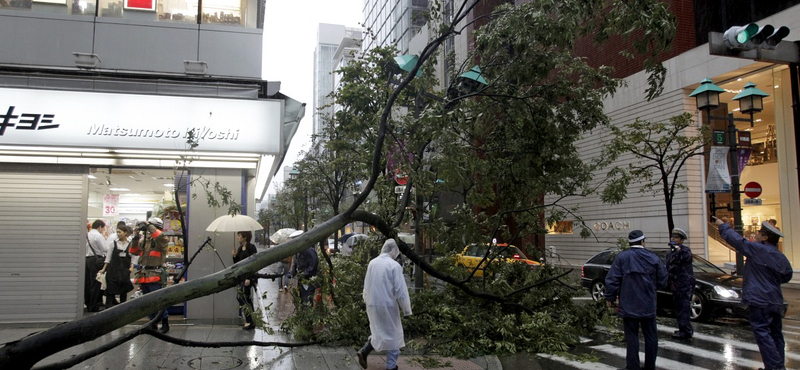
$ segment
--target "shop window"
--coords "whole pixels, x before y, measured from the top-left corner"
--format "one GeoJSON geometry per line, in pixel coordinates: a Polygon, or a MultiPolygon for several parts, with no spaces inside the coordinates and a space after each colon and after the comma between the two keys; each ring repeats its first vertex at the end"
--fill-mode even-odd
{"type": "Polygon", "coordinates": [[[573,221],[559,221],[554,223],[548,224],[548,234],[573,234],[573,221]]]}
{"type": "Polygon", "coordinates": [[[0,8],[10,10],[25,10],[29,11],[32,7],[32,0],[0,0],[0,8]]]}

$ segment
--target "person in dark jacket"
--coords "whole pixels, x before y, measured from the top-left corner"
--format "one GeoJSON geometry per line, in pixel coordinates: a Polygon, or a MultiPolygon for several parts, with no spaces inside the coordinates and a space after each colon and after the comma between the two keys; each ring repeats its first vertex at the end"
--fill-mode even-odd
{"type": "MultiPolygon", "coordinates": [[[[254,329],[255,325],[252,320],[253,304],[251,291],[251,287],[255,287],[257,283],[257,278],[248,278],[239,284],[237,291],[237,300],[243,312],[245,320],[245,324],[242,329],[247,330],[254,329]]],[[[251,243],[252,235],[252,231],[238,231],[237,236],[238,246],[232,251],[233,262],[237,263],[257,253],[255,245],[251,243]]]]}
{"type": "Polygon", "coordinates": [[[782,235],[779,229],[768,222],[763,222],[759,231],[755,237],[757,241],[749,241],[731,228],[726,219],[714,219],[724,240],[747,258],[744,268],[742,292],[742,304],[748,307],[750,325],[753,331],[766,370],[785,369],[785,343],[782,331],[783,296],[780,285],[791,280],[793,273],[791,265],[787,258],[778,250],[777,243],[782,235]]]}
{"type": "Polygon", "coordinates": [[[642,370],[639,360],[639,340],[638,334],[640,326],[644,336],[645,348],[644,370],[655,370],[658,346],[656,315],[657,290],[665,288],[668,282],[668,274],[665,266],[659,257],[650,251],[645,249],[645,237],[642,231],[634,230],[629,233],[628,238],[630,248],[619,253],[614,260],[605,280],[606,289],[604,296],[610,308],[619,296],[619,316],[623,319],[627,350],[626,355],[626,370],[642,370]]]}
{"type": "Polygon", "coordinates": [[[681,228],[674,228],[671,233],[670,240],[670,245],[671,251],[667,254],[666,259],[667,268],[669,273],[669,285],[673,295],[678,329],[671,336],[680,339],[690,339],[693,335],[693,329],[691,321],[691,299],[694,289],[695,283],[695,279],[693,275],[693,259],[691,249],[683,243],[688,239],[687,235],[681,228]]]}
{"type": "MultiPolygon", "coordinates": [[[[317,274],[318,270],[318,256],[313,246],[293,256],[290,273],[286,276],[290,280],[294,277],[298,277],[298,286],[300,293],[301,302],[305,305],[312,305],[315,291],[317,287],[311,284],[309,280],[317,274]]],[[[297,231],[289,236],[293,239],[301,235],[304,231],[297,231]]]]}
{"type": "MultiPolygon", "coordinates": [[[[160,218],[152,217],[146,222],[141,223],[137,227],[137,231],[131,242],[131,246],[129,250],[132,255],[140,256],[138,262],[139,267],[135,274],[135,283],[139,285],[143,295],[158,290],[167,285],[167,281],[165,281],[166,272],[163,267],[166,260],[167,247],[169,242],[168,237],[163,234],[163,222],[160,218]]],[[[164,309],[162,315],[160,333],[166,333],[170,330],[168,318],[169,316],[168,310],[164,309]]],[[[151,314],[147,316],[152,320],[156,314],[151,314]]],[[[157,324],[153,324],[152,329],[157,329],[157,324]]]]}

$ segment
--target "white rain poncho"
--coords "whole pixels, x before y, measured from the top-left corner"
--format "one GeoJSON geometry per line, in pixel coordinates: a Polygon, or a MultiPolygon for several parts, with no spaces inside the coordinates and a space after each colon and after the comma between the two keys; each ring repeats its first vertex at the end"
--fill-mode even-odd
{"type": "Polygon", "coordinates": [[[402,309],[405,316],[411,315],[412,311],[408,289],[403,274],[401,265],[394,260],[400,253],[396,243],[393,239],[388,239],[384,244],[380,255],[369,262],[365,278],[363,295],[369,320],[371,333],[370,342],[375,350],[397,350],[405,346],[403,329],[398,306],[402,309]]]}

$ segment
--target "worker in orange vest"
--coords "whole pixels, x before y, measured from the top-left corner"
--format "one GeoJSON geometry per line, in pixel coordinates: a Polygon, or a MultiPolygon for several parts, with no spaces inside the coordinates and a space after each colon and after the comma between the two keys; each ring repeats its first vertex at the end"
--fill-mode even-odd
{"type": "MultiPolygon", "coordinates": [[[[140,256],[138,263],[139,267],[136,273],[134,283],[139,284],[143,294],[158,290],[167,284],[167,275],[164,268],[169,240],[167,236],[163,235],[163,222],[160,218],[152,217],[146,223],[142,223],[137,227],[137,231],[132,242],[130,253],[134,255],[140,256]]],[[[169,331],[168,313],[165,309],[161,321],[160,333],[166,333],[169,331]]],[[[157,329],[157,325],[153,323],[153,330],[157,329]]],[[[147,316],[152,320],[155,314],[147,316]]]]}

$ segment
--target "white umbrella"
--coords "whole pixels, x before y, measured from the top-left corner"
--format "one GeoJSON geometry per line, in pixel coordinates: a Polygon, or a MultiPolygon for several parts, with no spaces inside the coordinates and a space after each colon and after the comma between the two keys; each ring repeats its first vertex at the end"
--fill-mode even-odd
{"type": "Polygon", "coordinates": [[[250,231],[260,230],[264,228],[254,219],[245,215],[224,215],[216,219],[207,227],[206,231],[213,232],[227,232],[250,231]]]}
{"type": "Polygon", "coordinates": [[[291,228],[284,228],[278,230],[274,233],[272,235],[270,238],[271,241],[276,244],[280,244],[288,240],[289,236],[298,230],[291,228]]]}

